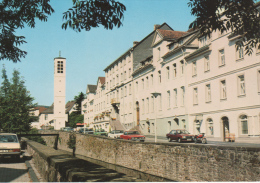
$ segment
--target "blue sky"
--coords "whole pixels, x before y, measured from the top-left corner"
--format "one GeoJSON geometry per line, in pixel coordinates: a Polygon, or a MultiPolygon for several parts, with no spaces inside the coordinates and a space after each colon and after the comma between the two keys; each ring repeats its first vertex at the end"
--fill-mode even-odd
{"type": "MultiPolygon", "coordinates": [[[[85,93],[88,84],[96,84],[98,76],[105,76],[104,69],[133,45],[133,41],[139,41],[152,32],[154,24],[161,24],[165,22],[176,31],[187,31],[189,25],[195,18],[190,15],[190,9],[187,4],[190,0],[120,0],[126,7],[126,11],[124,15],[123,27],[111,30],[107,30],[102,27],[94,28],[87,32],[85,31],[78,33],[70,29],[65,30],[61,29],[62,21],[62,13],[68,10],[72,5],[72,0],[51,0],[51,4],[56,12],[49,17],[48,22],[43,22],[37,21],[35,29],[25,28],[18,31],[18,35],[22,35],[26,37],[27,43],[21,46],[22,49],[28,52],[27,56],[18,63],[13,63],[6,60],[0,60],[0,69],[1,71],[4,63],[10,79],[14,69],[18,69],[25,80],[25,84],[31,95],[39,105],[51,105],[53,102],[54,66],[53,62],[55,57],[59,56],[59,51],[61,51],[61,56],[67,58],[66,66],[67,70],[66,77],[66,101],[74,100],[72,99],[81,92],[85,93]]],[[[0,84],[2,80],[0,77],[0,84]]]]}

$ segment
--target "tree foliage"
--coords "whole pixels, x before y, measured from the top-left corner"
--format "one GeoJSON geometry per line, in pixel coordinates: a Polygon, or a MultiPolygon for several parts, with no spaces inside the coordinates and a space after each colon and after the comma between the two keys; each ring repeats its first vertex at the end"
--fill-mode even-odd
{"type": "MultiPolygon", "coordinates": [[[[26,43],[24,36],[16,35],[16,30],[24,28],[26,26],[34,29],[37,19],[41,21],[47,21],[48,18],[54,11],[50,4],[50,0],[2,0],[0,3],[0,60],[6,59],[15,63],[21,61],[21,58],[25,58],[27,52],[20,49],[19,46],[26,43]]],[[[99,27],[99,24],[103,26],[107,29],[113,29],[114,26],[118,27],[122,26],[123,14],[125,10],[125,6],[122,4],[113,0],[71,0],[74,6],[64,13],[63,20],[64,18],[65,22],[62,26],[63,29],[67,29],[69,27],[77,31],[85,30],[88,31],[93,27],[99,27]]]]}
{"type": "Polygon", "coordinates": [[[3,0],[0,4],[0,60],[5,59],[10,60],[14,62],[20,61],[20,59],[26,56],[27,52],[17,48],[22,44],[26,43],[24,36],[18,36],[14,34],[17,29],[21,29],[27,26],[34,29],[36,19],[43,21],[47,21],[47,16],[54,12],[54,11],[48,2],[51,0],[3,0]]]}
{"type": "Polygon", "coordinates": [[[88,31],[93,27],[99,27],[100,25],[104,26],[105,29],[112,29],[115,27],[113,26],[118,27],[122,26],[123,14],[126,9],[126,7],[121,3],[114,0],[73,0],[73,7],[68,10],[68,11],[64,13],[63,18],[67,20],[64,24],[63,22],[62,28],[67,29],[67,27],[69,27],[76,31],[81,32],[79,31],[84,30],[88,31]]]}
{"type": "Polygon", "coordinates": [[[80,91],[79,95],[74,97],[75,102],[76,106],[76,110],[77,114],[81,114],[81,108],[82,102],[85,98],[85,95],[81,92],[80,91]]]}
{"type": "Polygon", "coordinates": [[[7,132],[12,132],[16,133],[27,132],[30,130],[30,125],[34,118],[30,113],[30,110],[36,105],[32,103],[34,99],[31,97],[24,84],[24,80],[20,76],[20,71],[14,70],[12,79],[9,82],[6,72],[5,68],[3,68],[2,73],[3,82],[0,88],[0,128],[7,132]]]}
{"type": "Polygon", "coordinates": [[[74,113],[73,111],[70,115],[69,113],[68,122],[68,126],[73,127],[71,128],[76,128],[76,124],[79,123],[83,123],[84,121],[84,115],[80,114],[78,114],[78,113],[74,111],[74,113]]]}
{"type": "Polygon", "coordinates": [[[241,41],[236,44],[237,48],[244,46],[247,54],[252,54],[253,50],[260,42],[260,25],[259,12],[256,6],[256,0],[191,0],[188,4],[191,8],[191,14],[196,16],[196,19],[190,24],[190,28],[199,28],[202,35],[210,36],[211,32],[218,30],[222,32],[231,30],[233,34],[237,35],[241,35],[241,41]]]}

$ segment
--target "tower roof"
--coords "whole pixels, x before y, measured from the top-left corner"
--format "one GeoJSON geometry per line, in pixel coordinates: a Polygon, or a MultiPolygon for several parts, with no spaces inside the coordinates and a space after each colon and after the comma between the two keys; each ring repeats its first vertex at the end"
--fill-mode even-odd
{"type": "Polygon", "coordinates": [[[58,56],[60,57],[56,57],[53,59],[67,59],[63,57],[58,56]]]}

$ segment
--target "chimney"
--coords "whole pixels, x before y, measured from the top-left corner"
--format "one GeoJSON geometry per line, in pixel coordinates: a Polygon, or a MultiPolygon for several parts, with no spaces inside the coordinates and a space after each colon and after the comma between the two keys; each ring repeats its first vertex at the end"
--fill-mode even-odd
{"type": "Polygon", "coordinates": [[[137,45],[139,42],[138,41],[134,41],[133,43],[133,47],[137,45]]]}
{"type": "Polygon", "coordinates": [[[154,26],[154,30],[158,29],[160,26],[159,24],[155,24],[154,26]]]}

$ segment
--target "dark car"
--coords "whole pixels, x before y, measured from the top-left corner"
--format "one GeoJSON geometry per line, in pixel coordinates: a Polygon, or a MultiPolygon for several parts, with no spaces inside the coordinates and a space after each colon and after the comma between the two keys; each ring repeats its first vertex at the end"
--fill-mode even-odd
{"type": "Polygon", "coordinates": [[[122,139],[136,141],[144,142],[145,140],[145,136],[140,134],[138,131],[125,131],[124,134],[120,135],[121,140],[122,139]]]}
{"type": "Polygon", "coordinates": [[[89,134],[93,134],[94,132],[92,128],[81,128],[81,130],[80,128],[78,132],[80,133],[89,134]]]}
{"type": "Polygon", "coordinates": [[[171,130],[167,135],[166,133],[166,137],[170,143],[173,140],[180,142],[179,143],[184,141],[189,142],[193,142],[194,140],[194,135],[191,135],[187,130],[183,129],[180,129],[176,130],[171,130]]]}

